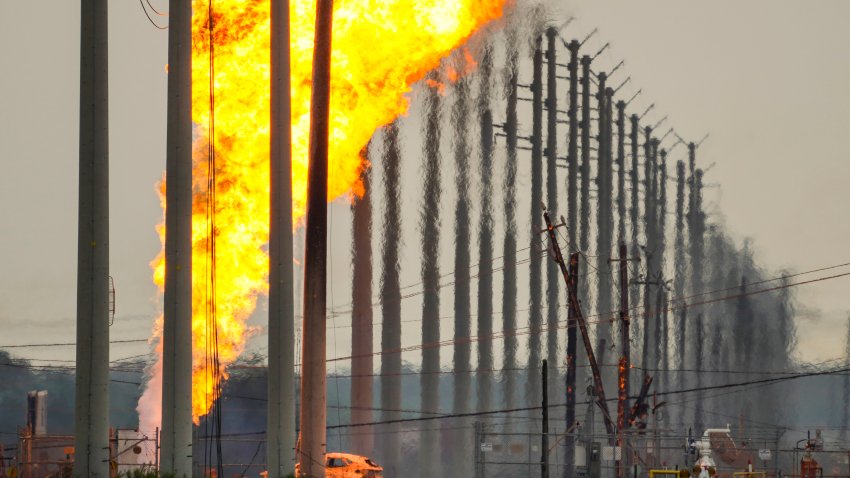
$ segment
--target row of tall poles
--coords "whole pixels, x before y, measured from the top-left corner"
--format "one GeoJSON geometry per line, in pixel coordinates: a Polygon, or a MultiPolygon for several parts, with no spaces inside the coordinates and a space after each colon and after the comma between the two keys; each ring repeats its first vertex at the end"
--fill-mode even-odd
{"type": "MultiPolygon", "coordinates": [[[[79,206],[77,296],[77,353],[74,476],[109,477],[108,441],[109,379],[108,279],[109,275],[108,138],[108,0],[82,0],[81,5],[79,206]]],[[[192,476],[192,244],[192,233],[191,2],[171,0],[169,5],[166,179],[166,213],[162,409],[160,471],[180,476],[192,476]]],[[[272,46],[271,53],[271,180],[269,338],[268,463],[274,474],[282,476],[291,472],[294,464],[295,434],[294,381],[294,337],[290,111],[289,94],[289,6],[286,0],[271,1],[272,46]]],[[[322,200],[308,202],[308,224],[308,267],[305,300],[312,311],[322,311],[309,319],[311,333],[319,323],[319,334],[310,334],[310,346],[305,346],[304,369],[309,372],[303,392],[302,425],[310,426],[302,447],[311,458],[324,455],[324,344],[318,342],[324,334],[324,250],[314,248],[326,238],[321,218],[326,203],[320,186],[327,180],[320,167],[327,164],[327,111],[331,1],[321,1],[317,21],[325,28],[317,30],[317,60],[320,81],[313,91],[317,115],[325,120],[313,121],[311,148],[311,185],[313,196],[322,200]]],[[[323,472],[322,458],[311,460],[323,472]]]]}
{"type": "MultiPolygon", "coordinates": [[[[507,34],[505,120],[496,136],[505,136],[506,158],[503,179],[504,265],[502,299],[505,370],[517,367],[516,346],[517,268],[517,227],[516,223],[518,150],[530,150],[531,206],[529,240],[529,364],[537,364],[542,357],[541,333],[545,330],[548,361],[558,364],[558,325],[560,281],[555,263],[546,264],[546,305],[543,298],[541,241],[535,232],[543,230],[539,206],[544,201],[552,212],[558,209],[558,169],[566,158],[567,222],[569,250],[590,250],[591,186],[596,184],[596,270],[609,271],[615,237],[627,245],[630,257],[647,256],[645,276],[639,279],[637,266],[625,271],[629,283],[643,283],[643,294],[633,285],[626,294],[634,305],[642,294],[647,317],[629,339],[641,344],[642,362],[670,365],[667,316],[657,311],[666,309],[666,284],[663,278],[666,222],[667,153],[649,125],[640,130],[640,115],[626,115],[627,101],[614,101],[616,90],[608,85],[608,74],[591,72],[592,56],[579,54],[582,43],[576,40],[564,44],[569,51],[566,122],[559,119],[557,80],[557,30],[547,29],[545,52],[542,35],[535,40],[531,61],[531,131],[528,148],[519,146],[518,121],[519,58],[514,36],[507,34]],[[558,123],[568,123],[567,158],[558,157],[558,123]],[[638,170],[643,156],[643,174],[638,170]],[[594,129],[592,111],[597,115],[594,129]]],[[[440,350],[432,345],[440,339],[439,310],[440,170],[440,112],[443,99],[434,89],[426,95],[424,128],[424,184],[420,220],[423,250],[421,272],[423,286],[421,412],[438,413],[440,350]]],[[[456,176],[454,292],[453,413],[473,412],[469,405],[472,364],[470,350],[471,285],[470,280],[470,150],[465,126],[469,120],[469,78],[455,84],[451,121],[454,128],[453,152],[456,176]]],[[[383,318],[380,386],[381,421],[398,419],[401,402],[400,379],[400,295],[398,277],[399,184],[397,126],[392,124],[385,132],[383,159],[385,190],[384,229],[382,233],[383,263],[380,298],[383,318]]],[[[372,349],[370,240],[360,235],[371,235],[371,203],[369,186],[364,197],[353,204],[354,255],[352,363],[352,423],[372,423],[372,349]]],[[[481,133],[479,173],[480,178],[479,264],[488,264],[493,258],[491,196],[493,126],[489,80],[493,52],[487,48],[482,56],[477,107],[481,133]]],[[[490,410],[492,391],[492,277],[482,270],[478,286],[478,338],[477,411],[490,410]]],[[[602,353],[613,343],[612,284],[601,276],[595,294],[595,309],[603,314],[598,327],[596,349],[602,353]]],[[[568,328],[568,402],[574,404],[578,378],[575,363],[585,361],[583,350],[575,346],[575,327],[568,328]]],[[[400,459],[400,442],[396,427],[384,434],[379,447],[390,472],[400,459]]],[[[434,463],[440,449],[435,429],[426,429],[420,440],[423,463],[434,463]]],[[[698,195],[701,171],[691,169],[688,216],[700,217],[698,195]]],[[[504,374],[503,401],[508,409],[520,404],[514,372],[504,374]]],[[[529,372],[525,390],[526,404],[540,402],[540,375],[529,372]]],[[[578,276],[577,292],[585,306],[590,306],[587,273],[578,276]]],[[[464,440],[443,441],[444,451],[463,457],[467,445],[464,440]]],[[[372,454],[372,441],[361,438],[352,444],[353,452],[372,454]]],[[[688,222],[691,245],[698,242],[699,222],[688,222]]],[[[678,208],[677,237],[682,236],[684,209],[678,208]]],[[[574,405],[567,408],[568,422],[575,423],[574,405]]],[[[558,377],[557,367],[552,367],[550,382],[558,377]]],[[[682,254],[677,260],[677,272],[685,261],[682,254]]],[[[691,160],[695,161],[695,145],[690,144],[691,160]]],[[[371,186],[368,174],[363,173],[364,184],[371,186]]]]}

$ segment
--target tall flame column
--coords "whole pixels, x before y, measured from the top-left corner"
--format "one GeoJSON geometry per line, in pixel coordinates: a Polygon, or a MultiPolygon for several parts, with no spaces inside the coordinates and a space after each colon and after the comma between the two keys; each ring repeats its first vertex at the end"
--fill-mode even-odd
{"type": "Polygon", "coordinates": [[[304,286],[301,406],[301,440],[298,456],[301,474],[321,478],[325,476],[324,459],[326,444],[326,327],[327,191],[331,60],[331,41],[333,6],[332,0],[317,0],[316,15],[313,66],[306,219],[304,286]]]}
{"type": "Polygon", "coordinates": [[[163,348],[162,435],[160,451],[160,471],[178,476],[191,476],[192,470],[192,270],[192,129],[191,106],[191,24],[192,8],[190,2],[171,0],[169,11],[168,87],[166,181],[166,219],[163,348]]]}
{"type": "Polygon", "coordinates": [[[294,468],[295,427],[294,376],[294,315],[291,152],[289,0],[271,0],[271,62],[270,195],[269,281],[268,351],[267,454],[268,468],[275,475],[284,476],[292,472],[294,468]]]}
{"type": "Polygon", "coordinates": [[[77,294],[77,328],[75,426],[75,447],[77,451],[74,469],[74,476],[108,477],[109,473],[108,459],[109,361],[109,204],[108,77],[108,9],[106,0],[84,0],[81,5],[79,167],[79,200],[77,294]]]}

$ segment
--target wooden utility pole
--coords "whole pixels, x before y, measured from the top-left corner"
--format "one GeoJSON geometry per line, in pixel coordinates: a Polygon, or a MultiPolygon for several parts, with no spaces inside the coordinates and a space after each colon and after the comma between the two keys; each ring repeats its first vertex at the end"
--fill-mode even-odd
{"type": "Polygon", "coordinates": [[[317,0],[316,11],[313,68],[306,225],[304,280],[304,291],[301,405],[300,413],[301,437],[297,453],[301,474],[321,478],[325,477],[326,423],[326,326],[327,192],[329,126],[331,59],[331,39],[333,8],[333,0],[317,0]]]}
{"type": "MultiPolygon", "coordinates": [[[[609,438],[609,443],[613,446],[615,442],[614,438],[615,426],[609,412],[599,369],[594,353],[586,322],[581,311],[580,305],[576,296],[570,293],[568,299],[570,307],[574,308],[576,314],[575,318],[581,332],[582,338],[586,349],[594,380],[594,385],[595,397],[597,404],[603,412],[603,417],[609,438]]],[[[547,229],[545,230],[548,234],[555,256],[555,260],[558,264],[561,270],[565,282],[569,285],[569,275],[555,232],[555,226],[552,222],[548,212],[544,205],[543,214],[547,229]]]]}

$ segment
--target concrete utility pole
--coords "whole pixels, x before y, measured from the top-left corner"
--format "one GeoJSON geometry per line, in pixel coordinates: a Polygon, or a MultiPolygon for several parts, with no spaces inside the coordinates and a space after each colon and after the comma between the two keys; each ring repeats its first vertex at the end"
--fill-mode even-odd
{"type": "Polygon", "coordinates": [[[541,47],[542,39],[538,36],[535,41],[535,49],[533,55],[532,106],[531,165],[531,234],[526,237],[531,237],[529,253],[530,257],[529,266],[529,329],[528,346],[529,354],[528,361],[529,367],[527,388],[528,404],[539,403],[540,384],[538,374],[532,372],[532,368],[540,363],[540,328],[542,324],[542,293],[541,272],[542,260],[540,252],[540,244],[535,232],[542,230],[539,212],[539,206],[542,202],[543,175],[542,140],[542,118],[543,114],[542,85],[542,69],[543,55],[541,47]]]}
{"type": "MultiPolygon", "coordinates": [[[[590,160],[591,144],[591,77],[590,66],[592,61],[590,56],[584,54],[581,58],[581,68],[582,72],[581,81],[582,90],[581,121],[581,133],[580,137],[581,151],[580,180],[579,242],[577,250],[585,254],[590,248],[590,192],[591,170],[590,160]]],[[[580,303],[590,304],[587,274],[580,274],[579,279],[578,290],[579,294],[577,298],[580,303]]],[[[579,350],[577,359],[584,364],[587,356],[579,350]]],[[[583,376],[577,378],[577,382],[583,383],[583,376]]],[[[588,408],[592,409],[592,405],[588,408]]]]}
{"type": "MultiPolygon", "coordinates": [[[[547,137],[545,151],[547,170],[547,209],[554,211],[558,210],[557,180],[557,123],[558,107],[557,102],[556,43],[557,31],[553,26],[546,30],[547,40],[546,60],[547,64],[547,85],[545,105],[547,112],[547,137]]],[[[558,364],[558,338],[559,282],[557,265],[551,261],[547,261],[546,271],[547,283],[547,341],[548,363],[558,364]]],[[[554,366],[552,372],[556,377],[559,369],[554,366]]]]}
{"type": "Polygon", "coordinates": [[[274,474],[284,476],[294,471],[295,425],[295,377],[293,260],[291,158],[291,133],[289,0],[271,0],[271,55],[270,196],[268,356],[268,398],[266,450],[269,470],[274,474]]]}
{"type": "Polygon", "coordinates": [[[503,255],[504,257],[502,318],[504,337],[504,382],[503,395],[506,408],[516,407],[516,375],[517,353],[516,322],[517,289],[516,276],[516,252],[517,247],[516,230],[516,198],[517,148],[518,54],[515,44],[515,39],[509,37],[507,48],[507,76],[509,80],[508,95],[506,101],[506,118],[504,127],[506,139],[506,157],[503,183],[504,219],[504,235],[503,255]]]}
{"type": "MultiPolygon", "coordinates": [[[[470,164],[470,151],[468,146],[469,104],[469,79],[462,79],[456,84],[452,121],[455,130],[454,145],[454,157],[456,168],[456,186],[457,196],[455,218],[455,255],[454,266],[455,278],[454,301],[454,339],[453,362],[454,372],[452,376],[454,381],[453,412],[464,413],[471,411],[470,403],[471,387],[471,348],[469,339],[471,335],[471,286],[470,269],[471,265],[470,248],[471,237],[470,164]]],[[[465,418],[461,418],[454,423],[458,426],[453,430],[455,459],[451,469],[458,470],[463,475],[467,475],[473,471],[469,466],[468,456],[471,452],[471,440],[463,427],[470,422],[465,418]]]]}
{"type": "MultiPolygon", "coordinates": [[[[656,229],[655,240],[657,252],[655,256],[659,279],[663,276],[665,268],[667,251],[667,152],[663,148],[658,154],[662,160],[658,167],[658,180],[656,210],[656,229]]],[[[658,289],[658,294],[655,306],[657,310],[656,317],[659,323],[660,336],[657,340],[656,347],[660,347],[660,356],[656,358],[664,372],[659,373],[660,387],[663,391],[669,383],[668,377],[670,366],[670,358],[669,329],[667,309],[664,305],[667,299],[667,283],[662,283],[658,289]]]]}
{"type": "Polygon", "coordinates": [[[108,0],[83,0],[81,5],[79,166],[77,297],[76,372],[75,414],[75,451],[74,475],[107,478],[109,473],[109,214],[108,55],[108,0]]]}
{"type": "Polygon", "coordinates": [[[568,146],[567,159],[568,167],[567,190],[567,203],[568,213],[567,218],[569,243],[568,250],[575,251],[577,247],[577,203],[578,161],[578,134],[579,130],[578,111],[578,56],[580,44],[575,38],[567,45],[570,52],[570,61],[568,65],[569,78],[568,109],[568,146]]]}
{"type": "Polygon", "coordinates": [[[626,200],[625,179],[626,175],[625,158],[625,113],[626,103],[623,101],[618,101],[616,105],[617,113],[616,126],[617,124],[617,151],[616,160],[618,169],[617,198],[618,220],[618,241],[622,242],[626,241],[626,200]]]}
{"type": "MultiPolygon", "coordinates": [[[[640,212],[639,199],[639,152],[640,148],[639,139],[639,116],[633,113],[630,117],[630,131],[629,135],[630,141],[631,165],[629,176],[630,176],[631,196],[630,216],[631,230],[631,251],[632,257],[639,257],[640,253],[639,244],[639,235],[640,225],[639,216],[640,212]]],[[[640,289],[636,287],[632,287],[630,293],[630,302],[635,305],[639,303],[640,295],[640,289]]],[[[640,332],[639,327],[640,321],[632,327],[632,337],[635,342],[639,343],[640,332]]],[[[638,273],[636,269],[632,274],[631,280],[634,282],[638,279],[638,273]]]]}
{"type": "MultiPolygon", "coordinates": [[[[598,87],[597,98],[598,129],[597,138],[597,191],[597,269],[602,276],[606,276],[610,266],[609,260],[611,255],[611,203],[612,195],[610,178],[611,164],[611,127],[607,75],[600,72],[597,76],[598,87]]],[[[611,333],[612,325],[609,320],[611,309],[611,291],[610,282],[606,280],[598,280],[596,311],[600,316],[600,320],[596,327],[596,349],[601,350],[611,343],[611,333]]],[[[606,378],[611,374],[605,373],[606,378]]]]}
{"type": "MultiPolygon", "coordinates": [[[[380,297],[382,321],[381,336],[381,350],[390,352],[381,355],[380,378],[381,383],[380,394],[381,421],[392,421],[401,418],[401,355],[398,351],[401,347],[401,300],[399,270],[399,265],[401,234],[400,169],[401,152],[398,142],[398,125],[394,122],[385,129],[385,148],[383,158],[383,166],[385,185],[384,209],[382,275],[380,285],[380,297]]],[[[382,425],[378,448],[382,453],[381,459],[385,470],[395,472],[400,460],[400,446],[398,436],[394,433],[398,428],[397,424],[382,425]]]]}
{"type": "Polygon", "coordinates": [[[169,4],[168,94],[167,131],[165,273],[163,346],[162,437],[160,451],[160,472],[189,477],[192,473],[192,191],[191,44],[191,26],[192,8],[190,2],[171,0],[169,4]]]}
{"type": "Polygon", "coordinates": [[[645,192],[644,196],[645,202],[644,209],[645,251],[647,264],[643,300],[644,307],[643,314],[643,342],[641,366],[645,367],[653,361],[652,354],[653,348],[651,337],[650,319],[652,308],[652,300],[649,288],[655,272],[652,268],[654,251],[654,193],[652,185],[654,166],[652,147],[653,140],[652,135],[652,128],[647,126],[644,130],[644,186],[645,192]]]}
{"type": "Polygon", "coordinates": [[[333,0],[317,0],[313,62],[308,178],[305,236],[303,336],[302,344],[302,375],[300,417],[301,436],[298,457],[301,473],[307,476],[321,478],[325,477],[326,427],[326,301],[327,223],[327,189],[332,29],[333,0]]]}
{"type": "MultiPolygon", "coordinates": [[[[493,145],[493,118],[489,108],[490,96],[490,75],[492,67],[492,50],[488,47],[483,54],[479,66],[480,89],[478,95],[478,109],[480,125],[480,151],[479,174],[480,179],[479,250],[478,264],[493,264],[493,229],[492,200],[493,190],[492,183],[493,145]]],[[[478,309],[477,332],[478,338],[477,408],[478,411],[491,411],[493,377],[493,347],[492,343],[493,325],[493,273],[480,273],[478,279],[478,309]]]]}
{"type": "MultiPolygon", "coordinates": [[[[440,339],[440,275],[439,252],[440,230],[441,167],[440,144],[441,130],[440,126],[441,96],[437,88],[430,88],[427,94],[424,132],[425,142],[424,168],[425,172],[423,201],[420,210],[420,221],[422,237],[421,274],[423,286],[422,321],[421,328],[423,345],[437,343],[440,339]]],[[[422,373],[420,377],[421,410],[426,413],[439,413],[440,357],[440,348],[424,346],[422,350],[422,373]]],[[[440,462],[440,446],[439,431],[430,425],[421,431],[420,451],[421,463],[428,464],[436,464],[440,462]]],[[[420,475],[425,478],[431,475],[423,465],[420,475]]],[[[367,298],[371,303],[371,296],[367,298]]]]}

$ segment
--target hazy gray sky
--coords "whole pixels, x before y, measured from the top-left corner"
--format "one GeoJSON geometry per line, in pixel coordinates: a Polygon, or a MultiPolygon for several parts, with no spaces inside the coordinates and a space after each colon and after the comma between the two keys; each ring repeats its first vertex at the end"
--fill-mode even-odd
{"type": "MultiPolygon", "coordinates": [[[[845,46],[850,44],[850,3],[840,0],[811,2],[762,0],[713,2],[581,0],[550,3],[563,16],[577,16],[567,35],[581,37],[598,26],[592,45],[613,44],[599,61],[612,66],[622,59],[635,87],[644,89],[637,106],[656,103],[655,120],[669,114],[668,123],[689,140],[712,134],[699,151],[701,165],[717,164],[706,175],[706,182],[718,186],[707,191],[709,212],[722,213],[736,239],[753,238],[758,260],[773,272],[783,268],[800,271],[847,262],[850,257],[848,134],[850,130],[850,57],[845,46]]],[[[79,2],[46,1],[4,2],[0,25],[0,220],[3,224],[0,239],[0,345],[74,341],[78,128],[79,2]]],[[[112,329],[112,339],[146,338],[159,309],[148,263],[160,249],[154,228],[162,216],[154,188],[165,166],[166,33],[155,29],[144,16],[137,1],[110,1],[110,42],[111,266],[116,282],[119,315],[112,329]]],[[[840,279],[798,288],[800,356],[810,359],[834,357],[842,352],[850,300],[850,279],[840,279]]],[[[333,242],[332,266],[337,271],[335,304],[348,301],[348,244],[345,240],[333,242]]],[[[73,359],[73,347],[54,349],[17,349],[19,357],[73,359]]],[[[112,357],[119,358],[146,352],[145,344],[128,344],[112,348],[112,357]]],[[[418,261],[419,247],[413,247],[414,217],[409,218],[406,260],[418,261]]],[[[347,230],[349,222],[346,204],[334,205],[331,216],[347,230]]],[[[405,205],[413,216],[419,192],[413,192],[405,205]]],[[[336,355],[345,355],[349,342],[341,334],[336,355]]],[[[413,266],[405,283],[418,281],[418,266],[413,266]]],[[[685,150],[679,149],[670,159],[680,159],[685,150]]]]}

